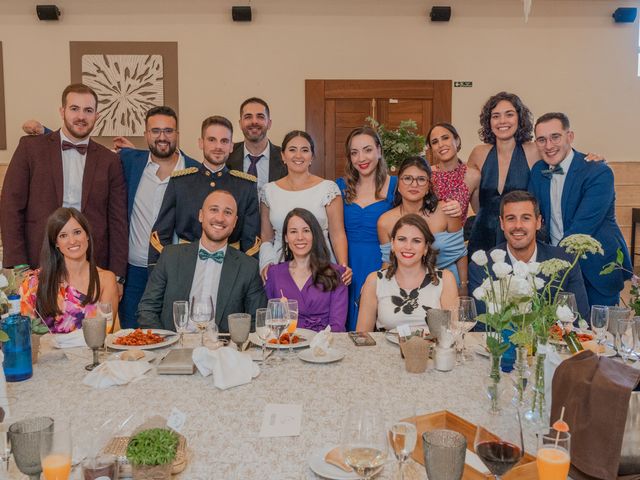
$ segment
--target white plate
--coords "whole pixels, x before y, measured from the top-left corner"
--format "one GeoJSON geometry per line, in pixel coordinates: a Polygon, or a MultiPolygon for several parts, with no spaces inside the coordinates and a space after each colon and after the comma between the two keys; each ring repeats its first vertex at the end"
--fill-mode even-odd
{"type": "MultiPolygon", "coordinates": [[[[324,460],[325,455],[335,447],[333,446],[329,446],[315,451],[309,458],[308,463],[311,470],[319,476],[332,480],[356,480],[360,478],[355,472],[347,472],[337,467],[327,463],[324,460]]],[[[378,475],[385,466],[381,466],[378,471],[373,474],[372,476],[378,475]]]]}
{"type": "Polygon", "coordinates": [[[159,343],[139,346],[134,346],[118,345],[114,343],[115,338],[128,335],[134,331],[133,329],[124,329],[108,336],[105,343],[106,347],[117,350],[147,350],[160,348],[168,346],[178,342],[179,336],[176,332],[159,329],[150,329],[153,333],[167,336],[165,341],[159,343]]]}
{"type": "MultiPolygon", "coordinates": [[[[294,349],[299,348],[308,347],[311,341],[316,334],[316,332],[311,330],[299,328],[300,329],[296,329],[294,333],[300,336],[306,340],[293,344],[292,346],[294,349]]],[[[263,342],[258,336],[255,332],[250,334],[249,339],[251,342],[261,347],[263,342]]],[[[266,345],[267,348],[280,349],[289,349],[289,344],[283,345],[273,344],[267,342],[266,345]]]]}
{"type": "MultiPolygon", "coordinates": [[[[157,358],[158,354],[148,350],[141,350],[144,356],[134,361],[144,361],[151,362],[157,358]]],[[[106,360],[122,360],[123,351],[120,352],[116,352],[110,355],[106,360]]]]}
{"type": "Polygon", "coordinates": [[[312,349],[306,349],[298,352],[298,358],[306,362],[320,364],[331,363],[339,361],[343,359],[346,353],[335,349],[331,349],[323,356],[314,356],[312,349]]]}

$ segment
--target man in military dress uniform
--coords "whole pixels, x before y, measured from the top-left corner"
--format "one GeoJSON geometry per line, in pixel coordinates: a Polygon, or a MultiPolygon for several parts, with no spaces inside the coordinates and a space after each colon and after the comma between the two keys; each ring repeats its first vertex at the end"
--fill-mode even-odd
{"type": "Polygon", "coordinates": [[[189,242],[196,241],[201,237],[202,229],[198,217],[199,210],[208,194],[217,189],[225,190],[231,192],[235,198],[238,206],[238,219],[229,242],[251,256],[258,253],[260,244],[260,219],[255,177],[246,173],[228,169],[225,164],[233,147],[232,137],[233,127],[229,120],[220,116],[213,116],[205,119],[202,124],[199,146],[203,150],[204,161],[201,167],[192,167],[174,172],[169,182],[151,237],[149,253],[149,266],[153,267],[165,245],[174,243],[174,233],[178,242],[189,242]]]}

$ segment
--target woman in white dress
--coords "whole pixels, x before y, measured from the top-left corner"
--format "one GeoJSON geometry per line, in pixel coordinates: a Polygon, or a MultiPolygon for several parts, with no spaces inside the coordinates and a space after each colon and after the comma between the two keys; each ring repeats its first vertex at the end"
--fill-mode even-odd
{"type": "Polygon", "coordinates": [[[282,261],[282,231],[284,219],[293,208],[303,208],[311,212],[318,220],[331,255],[331,261],[348,268],[342,278],[347,285],[351,280],[351,270],[347,267],[348,257],[348,249],[343,220],[343,204],[340,190],[336,183],[312,174],[309,169],[314,157],[314,142],[310,135],[303,131],[295,130],[287,134],[282,143],[282,158],[288,169],[288,174],[279,180],[266,184],[260,193],[261,229],[260,268],[263,278],[266,278],[269,265],[276,264],[282,261]]]}
{"type": "Polygon", "coordinates": [[[391,250],[389,267],[369,274],[362,290],[358,320],[356,330],[365,332],[372,331],[376,328],[389,330],[402,325],[426,324],[426,313],[430,308],[447,309],[456,307],[458,303],[458,291],[454,276],[450,271],[436,269],[435,265],[436,253],[432,246],[434,239],[424,218],[417,214],[406,214],[398,220],[391,233],[391,250]]]}

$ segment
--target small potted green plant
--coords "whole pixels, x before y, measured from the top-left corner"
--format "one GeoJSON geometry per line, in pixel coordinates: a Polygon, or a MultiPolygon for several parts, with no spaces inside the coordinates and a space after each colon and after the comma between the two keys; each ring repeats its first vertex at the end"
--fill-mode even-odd
{"type": "Polygon", "coordinates": [[[378,132],[382,143],[383,156],[391,172],[395,174],[404,159],[411,156],[420,156],[424,155],[426,142],[425,137],[417,133],[417,123],[410,119],[401,121],[397,129],[389,129],[384,126],[371,117],[367,117],[366,121],[378,132]]]}
{"type": "Polygon", "coordinates": [[[132,466],[134,480],[166,480],[171,478],[171,468],[176,456],[179,439],[178,435],[174,431],[164,428],[153,428],[141,431],[133,436],[129,441],[126,454],[129,462],[132,466]]]}

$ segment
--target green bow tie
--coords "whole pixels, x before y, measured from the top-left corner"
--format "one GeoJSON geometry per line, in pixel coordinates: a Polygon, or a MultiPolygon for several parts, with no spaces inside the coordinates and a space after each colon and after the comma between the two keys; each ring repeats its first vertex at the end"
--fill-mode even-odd
{"type": "Polygon", "coordinates": [[[198,255],[200,259],[205,261],[211,259],[218,263],[223,263],[223,260],[225,255],[223,251],[217,251],[213,253],[210,253],[203,249],[199,249],[198,255]]]}

